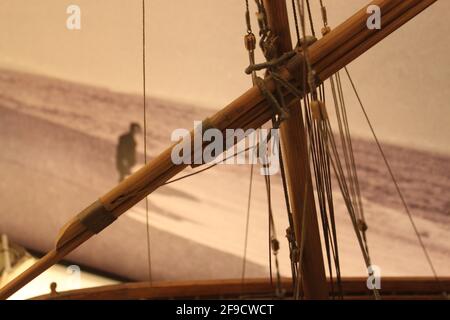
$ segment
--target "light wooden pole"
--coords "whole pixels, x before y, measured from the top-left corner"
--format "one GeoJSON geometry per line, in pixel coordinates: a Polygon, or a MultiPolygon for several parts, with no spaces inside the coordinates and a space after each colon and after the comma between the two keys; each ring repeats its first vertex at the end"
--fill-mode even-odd
{"type": "MultiPolygon", "coordinates": [[[[298,247],[302,245],[300,241],[304,240],[304,248],[302,262],[302,282],[305,299],[327,299],[329,290],[327,285],[317,217],[307,148],[307,140],[300,103],[295,100],[290,110],[290,117],[281,123],[280,130],[281,145],[289,195],[289,200],[293,217],[295,235],[298,247]],[[306,232],[302,238],[302,231],[306,232]]],[[[286,0],[264,0],[266,12],[270,29],[278,38],[276,44],[279,55],[292,50],[292,43],[286,4],[286,0]]]]}
{"type": "MultiPolygon", "coordinates": [[[[137,172],[105,194],[75,217],[61,230],[54,249],[0,290],[0,299],[6,299],[43,272],[63,258],[94,235],[100,232],[126,211],[184,169],[187,165],[175,165],[171,158],[172,145],[137,172]]],[[[382,9],[382,30],[369,30],[366,26],[366,6],[324,37],[312,45],[309,51],[311,63],[319,78],[323,81],[386,37],[432,4],[438,0],[374,0],[369,5],[376,4],[382,9]]],[[[204,121],[208,127],[216,128],[223,132],[227,129],[241,129],[258,128],[271,119],[273,111],[256,85],[244,93],[224,108],[204,121]]],[[[282,69],[280,73],[281,77],[295,85],[299,85],[297,80],[304,60],[302,53],[298,52],[282,69]]],[[[294,105],[289,105],[295,100],[293,94],[285,93],[285,101],[293,110],[290,116],[295,117],[294,105]]],[[[269,77],[265,82],[265,88],[274,92],[275,82],[269,77]]],[[[323,296],[322,291],[316,292],[317,288],[311,284],[311,296],[319,298],[323,296]]],[[[295,148],[305,148],[304,141],[294,137],[295,148]]],[[[291,171],[290,175],[300,177],[305,174],[304,169],[298,168],[299,172],[291,171]]],[[[292,132],[304,132],[301,127],[293,127],[292,132]]],[[[292,198],[302,198],[304,194],[291,194],[292,198]]],[[[298,190],[304,190],[305,185],[299,185],[298,190]]],[[[312,255],[321,253],[320,247],[312,255]]],[[[290,149],[284,156],[289,157],[290,149]]],[[[316,270],[311,270],[312,274],[316,274],[316,270]]],[[[288,161],[294,162],[295,158],[288,161]]]]}

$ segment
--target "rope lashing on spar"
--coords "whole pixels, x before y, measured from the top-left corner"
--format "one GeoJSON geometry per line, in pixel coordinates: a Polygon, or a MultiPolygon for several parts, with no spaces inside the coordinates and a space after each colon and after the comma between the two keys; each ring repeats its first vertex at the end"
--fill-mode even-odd
{"type": "MultiPolygon", "coordinates": [[[[281,77],[277,71],[278,68],[297,54],[298,49],[293,50],[285,53],[280,56],[276,56],[274,47],[277,38],[270,35],[270,29],[266,28],[263,34],[265,41],[259,42],[267,61],[262,63],[255,63],[254,56],[254,52],[256,40],[252,32],[249,31],[245,38],[246,47],[250,55],[250,64],[245,70],[245,74],[251,74],[255,85],[257,85],[261,92],[273,109],[275,117],[274,128],[278,128],[281,122],[289,117],[289,111],[282,98],[281,94],[279,99],[266,87],[263,79],[256,76],[256,71],[266,70],[266,77],[270,76],[276,82],[276,91],[280,91],[280,86],[284,88],[298,98],[302,98],[304,95],[301,89],[296,87],[281,77]]],[[[318,40],[313,36],[306,36],[298,40],[297,48],[306,48],[318,40]]],[[[314,82],[315,86],[321,81],[315,77],[315,72],[311,72],[312,79],[308,82],[314,82]]]]}
{"type": "MultiPolygon", "coordinates": [[[[257,70],[258,71],[265,69],[267,71],[266,75],[272,78],[276,84],[276,91],[279,91],[281,87],[285,88],[291,94],[298,98],[302,98],[304,94],[302,90],[296,87],[288,81],[282,78],[276,69],[297,54],[295,50],[293,50],[284,54],[281,56],[260,64],[251,64],[246,68],[245,73],[254,75],[257,70]]],[[[275,117],[274,128],[277,129],[281,123],[289,117],[289,109],[282,98],[282,95],[277,95],[281,98],[279,98],[266,87],[264,79],[258,76],[254,76],[254,84],[257,85],[260,91],[272,108],[275,117]]],[[[306,40],[310,44],[314,42],[315,38],[306,40]]],[[[317,78],[313,80],[316,82],[317,78]]]]}

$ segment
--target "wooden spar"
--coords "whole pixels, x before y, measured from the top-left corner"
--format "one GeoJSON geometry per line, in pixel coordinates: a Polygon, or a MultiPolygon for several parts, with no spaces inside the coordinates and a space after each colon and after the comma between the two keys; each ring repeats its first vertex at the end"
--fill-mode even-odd
{"type": "MultiPolygon", "coordinates": [[[[254,295],[266,295],[275,292],[276,286],[271,284],[265,279],[247,279],[243,284],[241,280],[237,281],[233,279],[223,280],[209,280],[154,282],[150,288],[147,282],[140,282],[103,286],[95,288],[90,288],[57,293],[33,298],[33,300],[47,300],[72,299],[83,300],[87,299],[102,300],[117,300],[121,299],[125,300],[138,299],[158,299],[206,297],[215,295],[223,297],[239,295],[241,296],[254,295]]],[[[282,290],[290,294],[292,290],[292,279],[282,278],[281,285],[282,290]]]]}
{"type": "MultiPolygon", "coordinates": [[[[306,134],[301,107],[299,101],[295,101],[291,108],[289,117],[280,125],[280,138],[289,196],[289,200],[293,218],[295,236],[299,249],[304,239],[304,246],[302,264],[302,280],[305,299],[328,299],[328,291],[327,285],[320,237],[311,176],[308,156],[306,134]],[[302,230],[306,231],[303,240],[302,236],[302,230]]],[[[278,37],[276,45],[280,55],[293,49],[289,25],[288,14],[285,0],[264,0],[269,26],[274,35],[278,37]]]]}
{"type": "MultiPolygon", "coordinates": [[[[158,156],[141,169],[100,198],[94,205],[89,207],[96,209],[91,212],[84,210],[83,217],[94,218],[85,220],[83,225],[78,215],[69,224],[64,227],[59,237],[55,248],[32,266],[0,290],[0,299],[6,299],[52,265],[56,263],[107,225],[164,183],[184,169],[186,165],[175,165],[170,158],[172,146],[158,156]],[[89,223],[91,230],[86,229],[89,223]]],[[[366,26],[367,12],[365,7],[323,38],[311,45],[309,52],[311,62],[320,79],[324,80],[355,59],[432,4],[438,0],[376,0],[368,5],[376,4],[380,6],[382,14],[382,28],[378,30],[368,30],[366,26]]],[[[209,125],[223,131],[227,128],[234,129],[240,128],[245,129],[259,127],[272,118],[272,111],[257,87],[253,87],[216,114],[206,120],[209,125]]],[[[281,74],[284,79],[294,84],[302,78],[299,72],[303,59],[301,52],[298,53],[287,63],[281,74]]],[[[264,81],[268,90],[274,90],[274,84],[272,79],[268,78],[264,81]]],[[[285,99],[288,105],[296,98],[290,94],[286,93],[285,99]]]]}
{"type": "MultiPolygon", "coordinates": [[[[155,282],[150,287],[147,282],[137,282],[111,285],[53,293],[35,297],[31,300],[127,300],[150,299],[187,299],[200,298],[213,299],[218,297],[225,298],[231,298],[251,296],[264,298],[272,296],[276,288],[275,284],[271,285],[266,279],[246,279],[244,285],[241,279],[231,279],[227,280],[207,280],[164,282],[155,282]]],[[[441,291],[441,287],[437,285],[434,278],[420,277],[383,277],[382,285],[383,300],[398,299],[445,299],[441,291]]],[[[366,278],[354,277],[342,278],[342,285],[345,299],[371,299],[371,291],[367,289],[366,278]]],[[[281,287],[285,292],[287,297],[292,296],[292,278],[281,278],[281,287]]],[[[445,291],[450,291],[450,277],[440,279],[442,287],[445,291]]]]}

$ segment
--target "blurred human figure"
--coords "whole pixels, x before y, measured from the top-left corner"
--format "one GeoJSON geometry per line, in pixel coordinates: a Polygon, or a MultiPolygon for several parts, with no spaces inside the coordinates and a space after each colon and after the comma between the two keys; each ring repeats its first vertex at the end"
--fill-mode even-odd
{"type": "Polygon", "coordinates": [[[116,166],[119,173],[119,183],[123,180],[129,175],[131,174],[131,170],[136,163],[137,156],[136,145],[137,147],[136,136],[141,133],[141,126],[137,123],[131,123],[130,126],[129,131],[120,136],[118,141],[116,157],[116,166]]]}

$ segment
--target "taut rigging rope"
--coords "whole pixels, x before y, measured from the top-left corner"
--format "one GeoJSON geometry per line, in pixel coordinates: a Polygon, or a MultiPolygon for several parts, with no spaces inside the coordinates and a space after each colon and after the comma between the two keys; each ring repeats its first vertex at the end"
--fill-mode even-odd
{"type": "Polygon", "coordinates": [[[310,25],[312,35],[314,38],[316,37],[314,25],[313,20],[311,9],[310,2],[309,0],[306,0],[306,2],[308,14],[310,25]]]}
{"type": "MultiPolygon", "coordinates": [[[[145,13],[146,13],[145,6],[145,0],[142,0],[142,60],[143,92],[143,111],[144,113],[143,117],[144,127],[144,138],[143,136],[144,144],[144,163],[147,164],[147,121],[146,117],[147,113],[146,92],[146,34],[145,30],[146,28],[146,24],[145,13]]],[[[148,278],[150,283],[152,283],[152,274],[151,251],[150,231],[149,218],[149,213],[148,198],[146,195],[145,199],[146,219],[146,227],[147,249],[148,271],[148,278]]]]}
{"type": "Polygon", "coordinates": [[[250,171],[250,177],[248,193],[247,205],[246,218],[245,230],[244,251],[243,256],[242,277],[242,283],[243,285],[245,280],[246,264],[247,255],[248,241],[249,228],[250,214],[251,205],[252,191],[253,179],[254,169],[254,165],[253,161],[254,156],[254,152],[252,152],[252,155],[250,171]]]}
{"type": "MultiPolygon", "coordinates": [[[[245,279],[246,266],[247,254],[248,243],[249,225],[250,217],[251,201],[253,180],[254,166],[254,152],[252,152],[251,164],[250,171],[250,177],[248,193],[247,206],[246,216],[245,233],[244,246],[242,270],[241,280],[243,286],[245,279]]],[[[255,64],[255,57],[254,52],[256,45],[256,39],[253,33],[251,25],[249,6],[249,1],[247,0],[245,1],[246,7],[246,15],[247,34],[245,37],[245,46],[249,53],[249,58],[250,64],[255,64]]],[[[252,71],[252,81],[254,85],[256,81],[256,71],[252,71]]]]}
{"type": "Polygon", "coordinates": [[[365,118],[368,124],[381,156],[382,156],[383,160],[401,201],[405,211],[407,214],[413,229],[429,266],[438,285],[439,285],[442,292],[445,297],[448,298],[447,292],[445,290],[440,280],[433,263],[428,251],[418,229],[401,190],[397,180],[394,174],[383,148],[375,132],[374,128],[366,111],[366,110],[347,67],[345,67],[345,70],[353,90],[358,101],[365,118]]]}
{"type": "Polygon", "coordinates": [[[300,44],[300,39],[299,26],[297,13],[296,4],[295,0],[291,0],[293,12],[295,27],[297,43],[300,44]]]}

